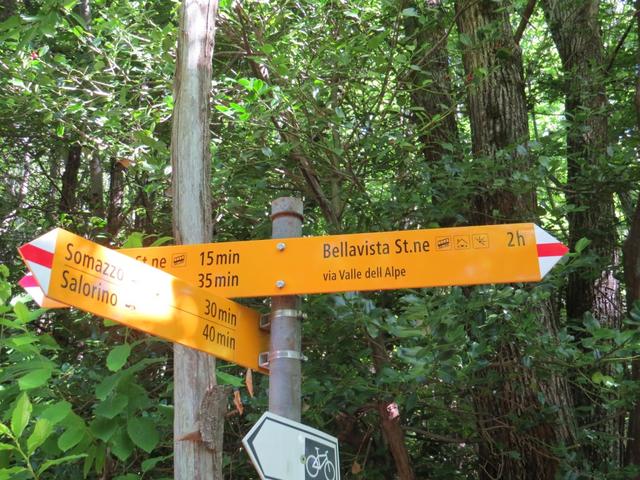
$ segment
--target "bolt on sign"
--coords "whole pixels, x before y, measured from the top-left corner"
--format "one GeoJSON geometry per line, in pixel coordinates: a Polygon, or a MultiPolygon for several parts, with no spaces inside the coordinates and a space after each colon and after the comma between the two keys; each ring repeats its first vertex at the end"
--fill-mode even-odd
{"type": "Polygon", "coordinates": [[[137,261],[132,258],[61,229],[56,229],[18,248],[20,253],[45,298],[51,301],[58,302],[113,320],[135,329],[206,352],[217,357],[256,370],[267,372],[259,367],[258,358],[260,353],[268,350],[269,336],[259,328],[259,313],[242,305],[196,287],[163,271],[137,261]]]}
{"type": "Polygon", "coordinates": [[[151,266],[165,271],[199,287],[230,298],[373,290],[540,281],[569,249],[539,227],[531,223],[511,224],[295,238],[126,249],[121,252],[151,266]]]}

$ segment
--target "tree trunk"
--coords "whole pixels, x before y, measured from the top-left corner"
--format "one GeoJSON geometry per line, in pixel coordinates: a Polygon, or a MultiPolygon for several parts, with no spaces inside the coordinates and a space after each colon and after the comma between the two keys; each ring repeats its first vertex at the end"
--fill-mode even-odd
{"type": "MultiPolygon", "coordinates": [[[[619,262],[616,247],[616,223],[612,181],[608,173],[606,149],[608,141],[608,104],[605,88],[605,68],[603,44],[598,23],[599,0],[543,0],[545,16],[561,58],[565,76],[565,116],[568,122],[567,133],[567,203],[573,206],[568,215],[569,231],[569,246],[573,250],[582,237],[592,240],[589,251],[594,257],[591,266],[572,273],[569,277],[567,288],[567,313],[570,323],[581,327],[584,314],[589,311],[604,327],[619,328],[622,308],[620,285],[613,273],[619,262]]],[[[603,412],[590,396],[585,395],[583,389],[574,389],[574,398],[577,408],[592,409],[584,420],[585,424],[599,423],[606,435],[618,435],[620,430],[619,419],[602,423],[603,412]]],[[[618,442],[609,442],[612,446],[608,454],[598,445],[586,449],[587,455],[595,462],[621,462],[618,442]]]]}
{"type": "MultiPolygon", "coordinates": [[[[623,248],[624,260],[624,275],[626,286],[627,309],[632,309],[635,303],[640,301],[640,195],[630,222],[629,232],[623,248]]],[[[628,441],[625,454],[625,464],[640,466],[640,401],[636,401],[629,414],[628,441]]],[[[635,100],[636,118],[636,132],[640,135],[640,72],[638,68],[640,64],[640,15],[636,15],[638,42],[636,46],[636,59],[637,63],[636,70],[635,100]]],[[[632,380],[640,383],[640,360],[635,358],[632,362],[632,380]]],[[[635,0],[635,7],[637,12],[640,8],[640,0],[635,0]]]]}
{"type": "MultiPolygon", "coordinates": [[[[485,0],[463,0],[456,3],[458,30],[468,40],[462,53],[468,92],[467,106],[470,115],[474,164],[502,182],[476,186],[479,193],[473,200],[472,222],[476,224],[533,221],[536,202],[534,187],[530,182],[519,182],[513,172],[528,172],[531,159],[522,151],[529,139],[521,54],[513,38],[507,8],[501,3],[485,0]]],[[[535,369],[523,367],[522,358],[526,342],[504,331],[495,341],[495,352],[488,360],[490,365],[480,372],[476,381],[480,387],[473,390],[473,400],[480,437],[479,450],[479,479],[505,478],[514,479],[555,479],[558,463],[552,451],[553,446],[568,442],[572,437],[569,391],[565,381],[554,375],[544,379],[537,377],[535,369]],[[543,395],[547,405],[552,405],[558,410],[553,419],[539,399],[543,395]]],[[[510,314],[516,316],[535,309],[540,325],[540,332],[556,333],[556,321],[551,304],[543,304],[519,309],[514,306],[510,314]]]]}
{"type": "Polygon", "coordinates": [[[97,151],[95,151],[91,154],[90,163],[90,182],[88,196],[88,201],[92,214],[98,217],[104,217],[104,203],[103,172],[101,159],[97,151]]]}
{"type": "MultiPolygon", "coordinates": [[[[421,70],[412,70],[410,80],[412,85],[411,94],[413,106],[418,108],[414,120],[417,126],[422,144],[422,152],[427,162],[435,163],[450,151],[443,147],[443,143],[457,144],[458,136],[455,114],[456,106],[451,95],[452,88],[446,44],[446,32],[445,15],[440,0],[431,0],[423,5],[422,18],[432,23],[421,26],[416,17],[408,17],[406,24],[407,35],[416,39],[416,51],[412,63],[419,66],[421,70]],[[431,125],[433,118],[441,119],[431,125]]],[[[418,4],[412,3],[414,8],[419,8],[418,4]]]]}
{"type": "MultiPolygon", "coordinates": [[[[177,243],[185,244],[211,242],[212,235],[210,177],[211,161],[210,155],[209,112],[212,68],[217,0],[183,0],[179,30],[177,59],[174,83],[175,108],[173,114],[171,154],[174,237],[177,243]]],[[[221,395],[216,396],[218,405],[201,401],[216,383],[215,357],[175,344],[174,349],[174,479],[179,480],[222,479],[222,428],[225,416],[218,413],[225,408],[219,403],[227,400],[221,395]],[[217,434],[212,444],[182,439],[200,428],[198,420],[203,418],[214,418],[217,424],[217,434]],[[201,404],[212,411],[201,412],[201,404]]]]}
{"type": "MultiPolygon", "coordinates": [[[[410,42],[415,42],[415,53],[411,63],[419,66],[420,70],[411,70],[409,79],[411,90],[412,104],[414,108],[412,118],[422,145],[422,153],[426,163],[425,168],[430,170],[447,156],[453,155],[459,143],[459,139],[456,118],[456,105],[451,95],[452,85],[449,64],[449,55],[446,44],[448,20],[443,9],[441,0],[433,0],[419,5],[414,1],[410,5],[420,11],[421,21],[416,17],[408,17],[405,23],[406,31],[410,42]]],[[[450,185],[450,182],[440,182],[438,174],[448,178],[450,174],[443,168],[435,168],[432,186],[434,192],[431,201],[435,215],[429,218],[430,223],[435,221],[442,226],[452,226],[456,220],[445,205],[440,205],[443,199],[455,198],[451,191],[445,191],[441,185],[450,185]]]]}
{"type": "Polygon", "coordinates": [[[78,174],[81,162],[81,145],[75,144],[69,148],[65,163],[65,170],[62,176],[62,185],[61,192],[60,211],[63,213],[72,213],[76,205],[76,195],[78,184],[78,174]]]}
{"type": "Polygon", "coordinates": [[[10,17],[15,14],[17,4],[15,0],[0,0],[0,22],[4,21],[10,17]]]}
{"type": "Polygon", "coordinates": [[[136,183],[138,186],[138,193],[136,203],[144,209],[144,213],[136,215],[134,223],[135,230],[149,233],[153,233],[156,229],[154,226],[154,219],[155,207],[154,203],[155,193],[149,194],[145,188],[145,187],[149,182],[147,172],[142,172],[136,179],[136,183]]]}
{"type": "MultiPolygon", "coordinates": [[[[391,453],[396,467],[398,480],[414,480],[415,477],[406,445],[404,432],[400,424],[400,415],[395,413],[393,408],[394,402],[379,398],[376,402],[381,428],[384,438],[391,453]]],[[[372,356],[375,370],[377,375],[381,374],[385,365],[389,364],[389,359],[386,349],[384,336],[381,334],[374,338],[369,338],[369,344],[372,351],[372,356]]]]}
{"type": "Polygon", "coordinates": [[[114,158],[111,165],[110,172],[109,202],[107,208],[107,225],[106,229],[108,234],[113,237],[117,234],[120,228],[122,220],[122,208],[124,196],[124,167],[118,160],[114,158]]]}

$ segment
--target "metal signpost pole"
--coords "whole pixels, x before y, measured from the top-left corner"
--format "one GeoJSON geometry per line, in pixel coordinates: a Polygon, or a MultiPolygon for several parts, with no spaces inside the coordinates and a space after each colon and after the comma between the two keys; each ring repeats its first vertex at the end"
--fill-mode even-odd
{"type": "MultiPolygon", "coordinates": [[[[284,276],[276,280],[276,286],[283,291],[284,296],[273,296],[271,305],[270,334],[269,368],[270,372],[269,389],[269,411],[278,415],[299,422],[301,417],[301,315],[299,309],[299,297],[294,295],[286,295],[288,279],[284,276]]],[[[277,249],[284,256],[287,252],[287,238],[302,236],[303,206],[301,199],[289,197],[282,197],[272,201],[272,238],[283,240],[275,245],[277,249]]]]}

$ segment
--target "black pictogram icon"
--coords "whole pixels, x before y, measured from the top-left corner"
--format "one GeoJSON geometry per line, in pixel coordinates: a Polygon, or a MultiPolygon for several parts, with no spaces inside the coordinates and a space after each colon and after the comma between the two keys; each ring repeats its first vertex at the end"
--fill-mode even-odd
{"type": "Polygon", "coordinates": [[[458,236],[454,237],[454,248],[457,250],[465,250],[470,248],[469,237],[467,236],[458,236]]]}
{"type": "Polygon", "coordinates": [[[451,237],[437,237],[436,240],[436,249],[439,250],[449,250],[451,247],[451,237]]]}
{"type": "Polygon", "coordinates": [[[184,253],[180,253],[178,254],[174,254],[172,257],[172,266],[175,267],[181,267],[186,265],[186,254],[184,253]]]}
{"type": "Polygon", "coordinates": [[[487,248],[489,247],[489,239],[487,234],[475,234],[477,235],[472,235],[472,244],[474,249],[478,249],[487,248]]]}

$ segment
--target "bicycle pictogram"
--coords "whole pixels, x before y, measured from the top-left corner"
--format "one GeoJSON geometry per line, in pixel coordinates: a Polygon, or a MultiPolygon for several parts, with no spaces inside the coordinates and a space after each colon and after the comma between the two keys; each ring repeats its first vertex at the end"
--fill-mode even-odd
{"type": "Polygon", "coordinates": [[[325,478],[320,480],[335,480],[336,470],[335,466],[328,457],[329,450],[325,450],[324,453],[320,453],[320,447],[314,447],[317,454],[307,456],[305,466],[307,474],[312,478],[316,478],[322,470],[325,478]]]}

